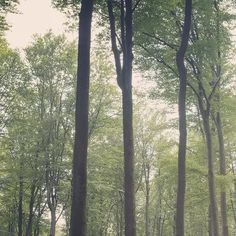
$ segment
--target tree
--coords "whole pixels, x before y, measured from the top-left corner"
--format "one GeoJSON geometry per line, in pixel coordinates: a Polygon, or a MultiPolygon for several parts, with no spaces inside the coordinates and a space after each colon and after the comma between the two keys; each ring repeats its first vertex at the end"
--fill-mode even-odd
{"type": "Polygon", "coordinates": [[[118,4],[120,8],[120,28],[121,36],[119,42],[121,42],[121,48],[123,55],[122,61],[121,63],[120,53],[117,45],[116,38],[117,34],[116,27],[116,22],[113,10],[113,4],[114,4],[112,0],[108,0],[107,4],[109,16],[110,29],[112,49],[115,61],[117,80],[118,84],[121,89],[122,93],[123,124],[123,134],[124,156],[124,204],[125,226],[125,236],[136,236],[135,207],[134,179],[134,155],[133,132],[133,117],[132,84],[132,69],[133,55],[132,51],[133,43],[133,11],[132,0],[121,0],[120,4],[118,4]]]}
{"type": "MultiPolygon", "coordinates": [[[[212,133],[211,114],[217,94],[216,91],[221,79],[216,79],[219,68],[219,61],[226,63],[227,59],[228,46],[225,39],[228,38],[229,28],[222,22],[229,22],[232,17],[223,7],[218,12],[215,8],[215,3],[209,2],[201,2],[199,1],[194,10],[193,19],[190,36],[191,43],[186,57],[187,67],[191,71],[187,82],[192,91],[188,93],[188,100],[189,104],[194,103],[192,99],[194,94],[199,107],[195,110],[200,110],[202,120],[205,139],[208,152],[208,166],[209,172],[208,176],[209,188],[209,198],[211,203],[211,222],[215,222],[212,227],[217,235],[218,227],[217,206],[215,184],[215,177],[214,168],[215,158],[213,152],[212,133]],[[220,50],[222,54],[220,60],[218,54],[219,44],[224,47],[224,51],[220,50]],[[219,19],[221,21],[220,26],[220,41],[219,38],[219,27],[217,27],[219,19]]],[[[173,54],[176,52],[178,43],[176,39],[182,30],[183,24],[180,18],[181,15],[178,4],[175,8],[170,4],[161,5],[164,11],[159,13],[163,19],[164,29],[155,28],[154,30],[148,27],[144,32],[141,31],[138,33],[147,39],[139,44],[143,51],[148,55],[147,62],[144,66],[156,68],[155,63],[149,62],[151,58],[158,62],[160,66],[158,73],[158,82],[160,91],[168,101],[173,102],[173,98],[175,98],[176,86],[165,86],[176,81],[177,74],[175,66],[173,63],[173,54]],[[169,14],[173,18],[173,22],[165,19],[169,14]]],[[[159,15],[154,12],[150,17],[157,18],[159,15]]]]}
{"type": "Polygon", "coordinates": [[[159,220],[155,213],[159,214],[159,209],[158,204],[154,205],[153,202],[159,202],[159,197],[160,189],[155,187],[159,172],[159,166],[156,164],[166,150],[170,143],[165,138],[163,134],[167,128],[165,113],[165,111],[159,115],[159,112],[152,112],[147,102],[145,102],[143,97],[143,101],[139,99],[139,103],[135,106],[134,121],[134,128],[135,140],[134,138],[136,162],[135,160],[137,185],[136,189],[137,201],[139,204],[137,220],[137,233],[140,235],[150,236],[151,235],[161,235],[157,233],[161,232],[161,223],[158,226],[159,220]],[[146,114],[150,114],[147,118],[146,114]]]}
{"type": "MultiPolygon", "coordinates": [[[[50,32],[42,36],[36,37],[34,43],[25,50],[26,54],[26,58],[29,66],[32,78],[32,83],[36,89],[35,94],[36,116],[38,116],[38,130],[39,136],[35,148],[35,155],[41,160],[45,170],[43,175],[47,204],[51,215],[50,220],[50,235],[55,235],[56,225],[57,221],[60,216],[57,212],[59,208],[65,209],[65,204],[62,199],[62,185],[66,182],[67,174],[67,169],[65,169],[65,164],[69,159],[68,147],[71,134],[71,113],[70,108],[72,105],[71,93],[74,93],[74,80],[76,55],[75,44],[67,42],[64,36],[55,36],[50,32]]],[[[37,178],[33,180],[31,188],[32,193],[31,198],[31,204],[27,234],[31,234],[32,224],[32,206],[34,203],[35,194],[38,190],[38,186],[35,185],[35,182],[39,182],[37,178]]],[[[39,167],[37,159],[35,161],[36,166],[32,165],[36,172],[39,167]]],[[[64,195],[68,194],[68,190],[64,195]]],[[[68,196],[64,198],[70,198],[68,196]]]]}
{"type": "Polygon", "coordinates": [[[90,50],[91,32],[91,28],[93,5],[93,0],[82,0],[81,5],[79,28],[78,54],[77,83],[76,98],[75,131],[74,152],[73,156],[72,187],[72,201],[71,210],[70,233],[71,236],[75,236],[79,235],[84,236],[86,235],[86,206],[87,184],[87,159],[88,137],[88,121],[89,83],[90,61],[90,50]]]}
{"type": "Polygon", "coordinates": [[[176,62],[179,74],[179,100],[178,104],[179,108],[179,141],[178,164],[178,188],[177,192],[176,213],[176,236],[184,236],[184,210],[185,188],[186,183],[185,176],[185,170],[186,148],[187,137],[186,114],[186,98],[187,78],[187,74],[184,62],[185,60],[185,55],[187,48],[188,44],[191,25],[192,5],[192,0],[185,0],[185,16],[183,30],[180,47],[176,55],[176,62]]]}
{"type": "Polygon", "coordinates": [[[7,23],[5,18],[7,13],[11,12],[15,12],[15,9],[16,7],[19,2],[18,0],[1,0],[0,5],[0,34],[2,37],[3,32],[8,29],[9,26],[8,23],[7,23]]]}
{"type": "MultiPolygon", "coordinates": [[[[222,123],[221,119],[220,106],[220,86],[219,84],[216,94],[216,100],[217,105],[216,105],[218,108],[215,115],[213,113],[213,120],[214,120],[217,131],[218,141],[219,145],[220,167],[220,173],[223,177],[224,176],[226,175],[225,154],[225,147],[222,123]]],[[[222,44],[221,46],[220,32],[221,34],[220,7],[220,2],[215,0],[214,5],[216,13],[216,23],[217,51],[217,55],[218,59],[215,66],[216,70],[212,70],[214,75],[215,73],[216,81],[220,81],[222,76],[221,69],[221,54],[222,54],[221,50],[222,44]]],[[[228,226],[227,213],[226,192],[225,190],[222,190],[220,194],[221,201],[220,202],[221,209],[222,227],[222,235],[227,236],[228,236],[228,226]]]]}
{"type": "Polygon", "coordinates": [[[17,105],[15,102],[18,96],[23,95],[25,91],[25,84],[27,83],[28,79],[27,71],[22,61],[18,52],[11,49],[4,38],[0,38],[0,60],[1,64],[0,69],[0,126],[1,130],[0,135],[1,137],[4,133],[4,128],[11,120],[11,114],[17,109],[17,105]]]}

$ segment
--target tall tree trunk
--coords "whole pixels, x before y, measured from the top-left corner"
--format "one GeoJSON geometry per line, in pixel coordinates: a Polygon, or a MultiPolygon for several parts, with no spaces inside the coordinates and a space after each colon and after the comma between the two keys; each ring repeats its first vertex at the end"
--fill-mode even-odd
{"type": "Polygon", "coordinates": [[[108,0],[107,3],[109,15],[112,49],[115,61],[117,77],[118,84],[122,91],[123,124],[123,135],[124,157],[124,205],[125,227],[125,236],[136,236],[135,204],[134,181],[134,155],[133,132],[133,111],[132,88],[132,73],[133,55],[132,51],[133,43],[133,17],[132,0],[121,0],[120,8],[121,30],[121,39],[123,55],[123,66],[121,67],[120,53],[117,46],[116,41],[116,29],[115,18],[113,12],[112,0],[108,0]]]}
{"type": "MultiPolygon", "coordinates": [[[[23,178],[21,175],[19,178],[19,195],[18,212],[18,236],[22,236],[23,234],[23,178]]],[[[20,171],[23,171],[21,166],[20,171]]]]}
{"type": "Polygon", "coordinates": [[[39,236],[40,231],[39,226],[39,222],[38,222],[34,230],[34,236],[39,236]]]}
{"type": "Polygon", "coordinates": [[[211,211],[211,207],[209,204],[208,211],[208,234],[209,236],[213,236],[213,232],[212,234],[213,230],[212,226],[211,211]]]}
{"type": "MultiPolygon", "coordinates": [[[[225,176],[226,172],[225,165],[225,156],[224,143],[224,139],[222,125],[220,113],[221,112],[217,111],[216,116],[215,122],[217,130],[218,140],[219,144],[220,162],[220,175],[225,176]]],[[[217,25],[217,49],[218,47],[217,56],[218,58],[217,63],[216,70],[215,74],[218,81],[221,79],[221,52],[220,25],[220,1],[218,0],[214,0],[214,5],[217,15],[216,21],[217,25]]],[[[222,228],[222,235],[227,236],[228,236],[228,229],[227,214],[226,193],[224,189],[223,191],[222,189],[220,199],[221,197],[220,205],[221,203],[221,208],[222,228]]],[[[218,94],[217,97],[218,103],[220,103],[220,94],[218,94]]]]}
{"type": "MultiPolygon", "coordinates": [[[[8,220],[8,229],[9,235],[14,235],[15,234],[14,231],[14,219],[13,221],[12,216],[10,216],[10,218],[8,220]]],[[[10,215],[12,214],[11,210],[10,213],[9,211],[10,215]]]]}
{"type": "MultiPolygon", "coordinates": [[[[165,214],[163,210],[162,212],[162,197],[163,199],[162,192],[162,183],[159,183],[157,186],[157,196],[156,200],[157,200],[156,212],[155,221],[156,223],[153,224],[154,228],[152,235],[161,236],[163,235],[163,228],[165,220],[165,214]],[[156,234],[155,232],[156,229],[156,234]]],[[[161,174],[161,170],[159,168],[158,174],[158,178],[160,178],[161,174]]]]}
{"type": "Polygon", "coordinates": [[[146,190],[145,203],[145,236],[150,236],[150,220],[149,213],[150,197],[150,165],[149,163],[145,163],[145,186],[146,190]]]}
{"type": "Polygon", "coordinates": [[[233,213],[235,226],[234,229],[236,235],[236,206],[235,208],[236,204],[236,181],[234,178],[234,192],[232,193],[233,195],[231,202],[232,206],[233,213]]]}
{"type": "Polygon", "coordinates": [[[39,236],[40,232],[40,225],[41,213],[39,209],[38,212],[38,213],[35,220],[34,229],[34,236],[39,236]]]}
{"type": "Polygon", "coordinates": [[[192,4],[192,0],[186,0],[185,5],[185,13],[184,26],[182,35],[181,44],[176,56],[176,62],[179,74],[179,140],[178,163],[178,188],[177,192],[176,215],[176,236],[184,236],[184,217],[185,187],[186,183],[185,174],[185,169],[186,147],[187,138],[186,117],[186,92],[187,78],[187,74],[184,62],[185,54],[187,49],[191,24],[192,4]]]}
{"type": "MultiPolygon", "coordinates": [[[[161,188],[162,187],[158,186],[157,193],[157,206],[156,221],[157,222],[156,225],[157,232],[156,235],[158,236],[162,236],[162,223],[164,219],[162,216],[162,199],[161,188]]],[[[154,233],[153,234],[154,236],[154,233]]]]}
{"type": "Polygon", "coordinates": [[[132,51],[133,43],[133,19],[132,0],[125,0],[125,5],[126,9],[125,13],[125,30],[126,28],[125,37],[124,53],[123,78],[124,80],[122,93],[123,109],[123,131],[124,153],[124,179],[125,201],[125,236],[136,236],[135,206],[134,181],[134,155],[133,132],[133,111],[132,88],[132,69],[133,55],[132,51]]]}
{"type": "MultiPolygon", "coordinates": [[[[236,206],[235,208],[236,204],[236,179],[234,178],[233,182],[234,186],[233,190],[230,191],[231,199],[231,201],[230,199],[233,214],[234,222],[234,232],[236,236],[236,206]]],[[[232,154],[232,151],[230,147],[230,143],[228,143],[229,147],[229,152],[228,150],[230,161],[233,165],[234,160],[234,158],[232,154]]],[[[231,170],[233,175],[235,176],[235,170],[234,166],[232,166],[231,170]]]]}
{"type": "Polygon", "coordinates": [[[208,186],[209,190],[210,206],[210,211],[211,209],[210,216],[213,234],[214,236],[218,236],[219,234],[218,214],[217,204],[216,200],[215,181],[214,170],[214,166],[212,148],[212,138],[210,126],[209,115],[209,108],[208,111],[203,111],[202,115],[204,128],[205,133],[206,137],[207,146],[208,166],[208,186]]]}
{"type": "MultiPolygon", "coordinates": [[[[220,112],[217,112],[216,117],[216,125],[218,137],[219,146],[220,160],[220,175],[224,176],[226,175],[225,158],[224,139],[222,125],[221,119],[220,112]]],[[[221,209],[222,227],[222,235],[227,236],[228,236],[228,228],[227,213],[226,194],[225,189],[222,189],[221,192],[220,196],[221,200],[220,202],[221,204],[221,209]]]]}
{"type": "Polygon", "coordinates": [[[51,217],[50,232],[50,236],[55,236],[56,228],[56,213],[55,209],[52,209],[51,212],[51,217]]]}
{"type": "Polygon", "coordinates": [[[124,197],[125,205],[124,209],[125,213],[125,236],[136,236],[135,215],[135,208],[134,185],[134,159],[133,138],[133,134],[132,115],[133,117],[132,108],[132,99],[131,76],[131,71],[126,71],[124,78],[129,79],[128,83],[125,83],[122,93],[123,109],[123,128],[124,150],[124,181],[125,199],[124,197]]]}
{"type": "Polygon", "coordinates": [[[28,221],[26,229],[26,236],[30,236],[32,235],[32,231],[33,215],[33,211],[35,196],[35,191],[36,187],[34,183],[32,183],[31,188],[30,197],[29,210],[29,214],[28,221]]]}
{"type": "Polygon", "coordinates": [[[90,65],[91,28],[93,5],[93,0],[82,0],[81,6],[79,26],[78,57],[77,80],[76,105],[75,124],[75,135],[73,159],[72,186],[72,202],[71,211],[70,232],[70,236],[86,236],[86,206],[87,184],[87,159],[88,137],[88,118],[89,96],[89,87],[90,65]]]}

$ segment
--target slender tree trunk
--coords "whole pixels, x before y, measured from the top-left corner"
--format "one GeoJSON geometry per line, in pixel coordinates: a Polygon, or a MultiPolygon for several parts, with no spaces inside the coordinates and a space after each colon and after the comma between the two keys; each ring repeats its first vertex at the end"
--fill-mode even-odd
{"type": "Polygon", "coordinates": [[[209,235],[208,233],[209,236],[213,236],[213,232],[212,221],[211,217],[212,219],[211,214],[211,207],[209,204],[208,211],[208,231],[209,235]]]}
{"type": "Polygon", "coordinates": [[[192,0],[186,0],[185,5],[185,15],[184,26],[182,35],[181,44],[176,56],[176,62],[179,74],[179,133],[179,140],[178,163],[178,184],[176,210],[176,236],[184,236],[184,211],[185,187],[186,183],[185,176],[185,169],[186,147],[187,138],[186,117],[186,96],[187,74],[186,69],[184,63],[184,59],[188,44],[189,36],[191,25],[192,4],[192,0]]]}
{"type": "Polygon", "coordinates": [[[10,220],[9,218],[8,227],[9,236],[14,235],[15,235],[14,230],[14,224],[11,218],[10,220]]]}
{"type": "Polygon", "coordinates": [[[116,226],[115,224],[116,228],[115,226],[116,230],[116,236],[120,236],[120,217],[119,213],[118,206],[116,206],[115,214],[115,218],[116,226]]]}
{"type": "MultiPolygon", "coordinates": [[[[225,158],[224,139],[222,126],[221,117],[219,112],[217,112],[216,117],[216,125],[218,137],[219,146],[220,160],[220,175],[224,176],[226,175],[225,158]]],[[[224,188],[221,192],[221,209],[222,227],[222,235],[227,236],[228,236],[228,225],[227,216],[227,212],[226,193],[224,188]]]]}
{"type": "MultiPolygon", "coordinates": [[[[165,219],[164,212],[162,210],[162,185],[160,182],[157,187],[157,199],[156,216],[156,221],[155,219],[156,224],[154,224],[154,227],[157,231],[155,235],[154,231],[155,232],[154,230],[152,235],[161,236],[162,236],[163,226],[165,219]]],[[[158,178],[160,178],[161,174],[161,170],[159,168],[158,174],[158,178]]]]}
{"type": "Polygon", "coordinates": [[[39,192],[36,189],[35,183],[32,183],[30,195],[29,210],[29,214],[28,221],[26,229],[26,236],[31,236],[32,234],[32,227],[34,214],[33,213],[33,209],[35,200],[36,192],[39,192]]]}
{"type": "Polygon", "coordinates": [[[34,236],[39,236],[40,232],[40,225],[41,213],[39,209],[35,222],[34,227],[34,236]]]}
{"type": "Polygon", "coordinates": [[[38,222],[34,230],[34,236],[39,236],[39,232],[40,232],[39,228],[39,224],[38,222]]]}
{"type": "Polygon", "coordinates": [[[236,235],[236,206],[235,208],[236,204],[236,181],[234,178],[234,192],[232,193],[233,195],[231,202],[232,206],[233,213],[235,226],[234,229],[236,235]]]}
{"type": "Polygon", "coordinates": [[[210,205],[211,215],[210,213],[211,218],[211,222],[213,234],[214,236],[218,236],[219,234],[218,214],[216,198],[215,185],[214,166],[212,148],[212,138],[210,126],[209,117],[209,111],[207,111],[202,113],[204,129],[206,137],[207,146],[208,164],[208,185],[209,191],[210,205]]]}
{"type": "Polygon", "coordinates": [[[163,221],[162,214],[162,207],[161,207],[162,205],[161,196],[162,198],[161,194],[162,196],[161,192],[161,188],[162,187],[158,186],[157,199],[157,217],[156,215],[157,220],[156,218],[157,223],[156,225],[157,231],[156,235],[158,236],[162,236],[162,232],[161,234],[162,228],[162,219],[163,221]]]}
{"type": "Polygon", "coordinates": [[[56,214],[55,209],[52,209],[51,212],[51,217],[50,232],[50,236],[55,236],[56,228],[56,214]]]}
{"type": "Polygon", "coordinates": [[[124,233],[124,213],[123,215],[124,209],[124,199],[122,195],[120,193],[120,200],[119,215],[120,215],[119,222],[120,222],[119,225],[119,235],[122,236],[124,233]]]}
{"type": "Polygon", "coordinates": [[[124,206],[125,228],[125,236],[136,236],[135,204],[134,181],[134,155],[133,132],[133,111],[132,88],[132,71],[133,55],[132,51],[133,43],[133,17],[132,0],[121,0],[120,8],[121,12],[120,16],[121,22],[121,39],[123,55],[123,67],[121,67],[120,53],[117,46],[116,41],[116,29],[115,18],[113,12],[112,0],[108,0],[107,3],[109,15],[112,49],[115,61],[117,77],[117,81],[122,91],[123,124],[123,135],[124,157],[124,206]]]}
{"type": "MultiPolygon", "coordinates": [[[[19,181],[19,195],[18,212],[18,236],[22,236],[23,234],[23,178],[24,177],[20,176],[19,181]]],[[[22,171],[22,167],[21,170],[19,171],[22,171]]]]}
{"type": "Polygon", "coordinates": [[[172,228],[172,232],[173,236],[176,236],[176,215],[173,215],[173,221],[172,228]]]}
{"type": "Polygon", "coordinates": [[[88,118],[89,96],[89,86],[90,64],[91,24],[92,20],[93,0],[82,0],[81,5],[79,28],[78,57],[77,81],[76,104],[75,127],[75,138],[74,145],[72,181],[72,202],[71,211],[70,232],[70,236],[86,236],[86,206],[87,184],[87,159],[88,137],[88,118]]]}
{"type": "Polygon", "coordinates": [[[145,214],[145,236],[150,236],[150,226],[149,222],[150,224],[149,213],[149,192],[147,192],[146,195],[146,199],[145,214]]]}
{"type": "Polygon", "coordinates": [[[145,203],[145,236],[150,236],[150,221],[149,212],[150,196],[150,164],[148,163],[144,165],[146,166],[145,169],[145,186],[146,190],[145,203]]]}
{"type": "Polygon", "coordinates": [[[123,127],[124,149],[124,169],[125,177],[124,175],[125,205],[124,209],[125,213],[125,236],[136,236],[135,215],[135,211],[134,188],[134,172],[133,168],[134,164],[133,135],[132,120],[132,91],[131,84],[127,85],[129,86],[124,85],[124,88],[122,92],[123,110],[123,127]]]}
{"type": "MultiPolygon", "coordinates": [[[[233,190],[230,191],[231,199],[231,201],[230,199],[233,214],[234,222],[234,232],[236,236],[236,206],[235,208],[236,204],[236,179],[234,179],[233,182],[234,186],[233,190]]],[[[234,160],[234,157],[233,159],[231,148],[230,149],[229,147],[229,152],[230,162],[233,164],[234,160]]],[[[234,166],[232,166],[232,174],[235,175],[235,170],[234,166]]],[[[228,144],[230,148],[230,142],[229,144],[228,144]]]]}
{"type": "MultiPolygon", "coordinates": [[[[34,202],[33,197],[31,194],[29,206],[29,215],[26,231],[26,236],[28,236],[32,235],[32,231],[33,215],[33,200],[34,202]]],[[[30,193],[32,194],[32,192],[30,193]]]]}
{"type": "Polygon", "coordinates": [[[126,31],[125,38],[124,53],[123,78],[124,80],[122,93],[123,117],[123,131],[124,153],[124,179],[125,201],[125,236],[136,236],[135,206],[134,180],[134,155],[133,132],[133,111],[132,88],[132,69],[133,55],[132,51],[133,43],[133,19],[132,0],[125,0],[126,13],[125,18],[125,27],[126,31]]]}
{"type": "MultiPolygon", "coordinates": [[[[217,130],[219,146],[220,160],[220,175],[224,176],[226,174],[225,163],[224,139],[222,125],[221,118],[219,110],[216,114],[216,119],[215,121],[217,130]]],[[[214,0],[214,5],[217,15],[216,21],[217,25],[217,46],[218,50],[217,54],[218,60],[217,59],[216,76],[217,80],[221,80],[221,52],[220,25],[220,1],[216,0],[214,0]]],[[[221,190],[221,203],[220,201],[221,207],[222,228],[222,235],[227,236],[228,236],[228,229],[227,214],[226,193],[224,189],[222,192],[221,190]]],[[[217,99],[219,103],[220,101],[220,95],[218,93],[217,99]]]]}

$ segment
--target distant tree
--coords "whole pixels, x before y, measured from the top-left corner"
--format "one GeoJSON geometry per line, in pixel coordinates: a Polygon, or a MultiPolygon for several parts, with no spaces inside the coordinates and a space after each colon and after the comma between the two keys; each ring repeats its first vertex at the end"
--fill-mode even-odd
{"type": "Polygon", "coordinates": [[[16,8],[16,7],[19,2],[18,0],[1,0],[0,3],[0,35],[3,34],[4,31],[8,29],[9,26],[8,23],[7,23],[5,18],[7,13],[11,12],[15,12],[16,8]]]}
{"type": "Polygon", "coordinates": [[[28,79],[27,71],[22,61],[18,52],[11,49],[4,38],[0,38],[0,131],[0,136],[2,136],[4,131],[4,127],[12,120],[10,115],[16,111],[17,107],[16,101],[18,96],[22,95],[25,91],[26,84],[28,79]]]}
{"type": "MultiPolygon", "coordinates": [[[[75,44],[66,42],[65,36],[55,36],[50,32],[41,37],[39,35],[32,44],[25,50],[27,62],[32,76],[32,83],[37,89],[35,93],[35,104],[37,108],[38,124],[38,129],[39,136],[35,148],[35,155],[41,160],[45,170],[44,175],[45,192],[48,206],[51,215],[50,220],[50,235],[54,236],[58,217],[57,212],[60,205],[63,210],[67,203],[63,202],[61,189],[67,177],[67,169],[64,169],[66,160],[68,162],[68,144],[71,134],[71,110],[72,102],[71,95],[74,91],[74,80],[76,55],[75,44]]],[[[33,178],[32,187],[32,195],[34,195],[38,186],[34,185],[39,180],[33,178]]],[[[31,217],[29,214],[28,233],[29,235],[32,222],[32,209],[30,209],[31,217]]],[[[33,197],[31,196],[32,205],[34,204],[33,197]]],[[[37,173],[37,167],[32,166],[37,173]]],[[[38,164],[38,160],[35,160],[34,164],[38,164]]],[[[65,195],[68,195],[68,191],[66,191],[65,195]]]]}

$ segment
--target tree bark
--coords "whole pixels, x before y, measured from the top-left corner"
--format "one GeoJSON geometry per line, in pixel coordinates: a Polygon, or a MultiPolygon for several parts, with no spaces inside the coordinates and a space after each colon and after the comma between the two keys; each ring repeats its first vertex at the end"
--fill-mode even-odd
{"type": "MultiPolygon", "coordinates": [[[[221,119],[220,112],[217,112],[216,117],[216,124],[218,139],[219,144],[220,162],[220,175],[224,176],[226,175],[225,158],[224,139],[222,125],[221,119]]],[[[228,236],[228,226],[227,215],[227,211],[226,194],[225,189],[221,190],[220,199],[221,197],[221,209],[222,227],[222,235],[227,236],[228,236]]]]}
{"type": "MultiPolygon", "coordinates": [[[[135,213],[135,208],[134,185],[134,160],[133,137],[133,126],[132,122],[133,116],[132,109],[132,90],[131,85],[129,80],[128,83],[124,82],[124,87],[122,92],[123,110],[123,128],[124,150],[124,171],[125,177],[124,175],[125,205],[124,209],[125,213],[125,236],[136,236],[135,213]]],[[[129,70],[124,77],[127,81],[131,75],[129,70]]]]}
{"type": "MultiPolygon", "coordinates": [[[[162,236],[163,227],[165,220],[165,215],[163,211],[162,210],[162,198],[163,198],[162,194],[162,190],[163,186],[161,182],[157,184],[157,196],[156,201],[157,199],[156,209],[155,218],[153,226],[152,235],[161,236],[162,236]]],[[[157,173],[158,173],[158,177],[159,179],[161,175],[161,171],[160,167],[157,173]]]]}
{"type": "Polygon", "coordinates": [[[145,236],[150,236],[150,220],[149,213],[150,197],[150,165],[149,163],[145,163],[145,168],[144,166],[145,170],[144,169],[145,173],[145,187],[146,191],[145,202],[145,236]]]}
{"type": "MultiPolygon", "coordinates": [[[[162,211],[162,189],[160,185],[158,185],[157,192],[157,206],[156,221],[157,221],[156,226],[157,231],[156,235],[158,236],[162,236],[162,232],[163,226],[164,217],[161,215],[163,214],[162,211]]],[[[159,172],[158,176],[160,177],[160,169],[159,172]]],[[[153,234],[154,236],[154,233],[153,234]]]]}
{"type": "MultiPolygon", "coordinates": [[[[215,122],[217,130],[218,140],[219,144],[220,162],[220,175],[225,176],[226,172],[225,163],[224,139],[220,112],[221,111],[217,111],[216,116],[215,122]]],[[[221,79],[221,51],[220,42],[221,44],[220,35],[220,1],[216,0],[214,1],[214,5],[216,12],[217,16],[216,21],[217,25],[217,49],[218,47],[217,57],[218,61],[215,74],[218,81],[221,79]]],[[[228,236],[228,230],[227,213],[226,194],[225,190],[222,190],[220,196],[221,211],[222,225],[222,235],[227,236],[228,236]]],[[[217,97],[218,103],[220,103],[220,97],[219,93],[217,97]]]]}
{"type": "Polygon", "coordinates": [[[185,14],[184,25],[180,47],[176,55],[176,62],[179,74],[179,100],[178,104],[179,108],[179,140],[178,163],[178,188],[177,192],[176,215],[176,236],[184,236],[184,219],[185,185],[186,185],[185,172],[186,166],[185,168],[186,150],[187,137],[186,116],[186,96],[187,74],[186,69],[184,63],[185,54],[187,49],[191,24],[192,4],[192,0],[186,0],[185,5],[185,14]]]}
{"type": "Polygon", "coordinates": [[[123,111],[123,131],[124,153],[124,179],[125,201],[125,236],[136,236],[135,206],[134,181],[134,155],[133,132],[133,111],[132,88],[132,71],[133,55],[132,51],[133,41],[133,23],[132,0],[125,0],[125,9],[126,7],[125,16],[125,30],[126,28],[125,37],[124,53],[123,76],[124,86],[122,91],[123,111]]]}
{"type": "Polygon", "coordinates": [[[35,197],[36,186],[35,183],[32,183],[31,188],[30,197],[29,210],[29,214],[28,221],[26,229],[26,236],[30,236],[32,235],[32,231],[33,217],[34,213],[33,215],[33,209],[34,205],[35,197]]]}
{"type": "Polygon", "coordinates": [[[123,55],[123,66],[121,67],[121,62],[118,48],[116,42],[116,37],[115,18],[113,12],[112,0],[108,0],[107,2],[109,17],[111,36],[112,49],[115,61],[117,77],[118,84],[122,91],[122,98],[123,120],[123,135],[124,157],[124,205],[125,227],[125,236],[136,236],[135,204],[134,181],[134,155],[133,132],[133,111],[132,88],[132,73],[133,55],[132,51],[133,43],[133,17],[132,0],[121,0],[120,10],[121,10],[120,16],[121,22],[121,39],[123,55]]]}
{"type": "Polygon", "coordinates": [[[56,213],[54,208],[52,211],[51,209],[51,217],[50,232],[50,236],[55,236],[55,231],[56,233],[55,229],[56,231],[56,213]]]}
{"type": "Polygon", "coordinates": [[[75,135],[73,159],[72,184],[72,202],[71,211],[70,232],[70,236],[86,236],[86,206],[87,184],[87,159],[88,137],[88,118],[89,96],[89,85],[90,63],[91,28],[93,5],[93,0],[82,0],[81,5],[79,28],[78,57],[77,80],[76,105],[75,124],[75,135]]]}
{"type": "Polygon", "coordinates": [[[235,226],[234,228],[235,232],[236,235],[236,208],[235,210],[236,202],[236,181],[234,178],[234,186],[233,199],[231,200],[233,212],[235,226]]]}
{"type": "MultiPolygon", "coordinates": [[[[22,236],[23,234],[23,178],[21,175],[19,178],[19,195],[18,212],[18,236],[22,236]]],[[[20,171],[24,171],[23,170],[21,166],[20,171]]]]}
{"type": "Polygon", "coordinates": [[[209,204],[208,211],[208,234],[209,236],[213,236],[212,230],[213,231],[212,227],[211,212],[211,207],[209,204]]]}
{"type": "Polygon", "coordinates": [[[212,138],[210,126],[209,115],[209,108],[208,111],[202,111],[202,114],[204,129],[206,137],[207,146],[208,166],[208,185],[209,191],[210,205],[211,215],[210,213],[211,218],[211,222],[213,234],[214,236],[218,236],[219,234],[218,214],[217,204],[216,200],[215,185],[214,166],[213,160],[212,145],[212,138]]]}

